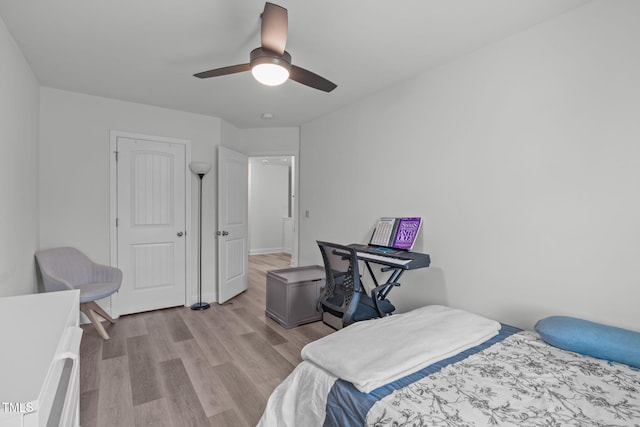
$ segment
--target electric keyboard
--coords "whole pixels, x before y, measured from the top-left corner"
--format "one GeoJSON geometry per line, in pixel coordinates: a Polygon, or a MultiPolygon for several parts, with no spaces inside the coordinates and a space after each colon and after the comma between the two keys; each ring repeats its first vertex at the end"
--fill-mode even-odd
{"type": "Polygon", "coordinates": [[[378,248],[367,245],[357,244],[352,244],[348,246],[355,248],[357,252],[357,256],[360,260],[388,266],[405,270],[409,270],[428,267],[430,264],[430,255],[411,251],[394,250],[386,248],[378,248]]]}

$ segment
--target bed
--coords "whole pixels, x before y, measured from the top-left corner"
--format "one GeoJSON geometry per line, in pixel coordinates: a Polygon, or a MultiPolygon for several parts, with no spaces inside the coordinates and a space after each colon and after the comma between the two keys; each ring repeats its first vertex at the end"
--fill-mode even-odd
{"type": "MultiPolygon", "coordinates": [[[[355,324],[308,345],[302,352],[303,361],[272,393],[258,426],[375,426],[429,426],[466,427],[491,425],[508,426],[640,426],[640,372],[636,366],[593,357],[552,346],[544,340],[559,331],[561,341],[585,353],[584,342],[576,344],[575,337],[582,338],[592,333],[583,326],[560,329],[556,320],[541,334],[512,327],[464,311],[441,306],[430,306],[407,313],[355,324]]],[[[627,330],[612,347],[600,334],[587,345],[605,347],[605,353],[635,358],[640,348],[639,334],[627,330]]]]}

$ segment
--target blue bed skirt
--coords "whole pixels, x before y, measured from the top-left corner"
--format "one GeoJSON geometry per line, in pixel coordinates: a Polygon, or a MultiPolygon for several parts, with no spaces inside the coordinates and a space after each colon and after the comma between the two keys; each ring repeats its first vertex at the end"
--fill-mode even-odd
{"type": "Polygon", "coordinates": [[[521,329],[502,324],[498,335],[479,345],[436,363],[405,377],[374,390],[370,393],[363,393],[356,389],[354,385],[343,380],[337,380],[330,391],[327,400],[326,415],[324,427],[360,427],[366,425],[366,416],[372,406],[379,400],[387,396],[393,392],[417,381],[451,364],[458,362],[503,340],[513,334],[521,331],[521,329]]]}

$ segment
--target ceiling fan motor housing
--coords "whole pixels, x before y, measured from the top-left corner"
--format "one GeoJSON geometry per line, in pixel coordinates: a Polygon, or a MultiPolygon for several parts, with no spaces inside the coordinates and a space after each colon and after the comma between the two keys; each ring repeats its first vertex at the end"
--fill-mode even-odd
{"type": "Polygon", "coordinates": [[[259,47],[251,51],[250,56],[250,63],[252,68],[257,65],[262,64],[273,64],[278,65],[284,68],[289,71],[291,67],[291,55],[286,51],[281,55],[276,52],[266,49],[262,47],[259,47]]]}

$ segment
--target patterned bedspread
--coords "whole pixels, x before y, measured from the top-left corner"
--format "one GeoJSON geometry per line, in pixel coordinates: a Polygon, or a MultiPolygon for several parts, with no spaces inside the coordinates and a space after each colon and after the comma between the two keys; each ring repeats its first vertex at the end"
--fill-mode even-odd
{"type": "Polygon", "coordinates": [[[500,426],[640,426],[640,372],[625,365],[610,363],[557,349],[546,344],[534,333],[525,331],[511,336],[501,342],[390,394],[373,405],[367,416],[367,425],[372,427],[435,426],[449,427],[500,426]]]}

